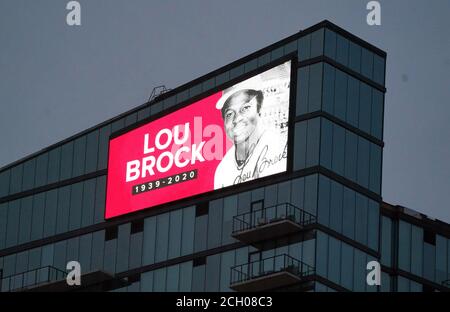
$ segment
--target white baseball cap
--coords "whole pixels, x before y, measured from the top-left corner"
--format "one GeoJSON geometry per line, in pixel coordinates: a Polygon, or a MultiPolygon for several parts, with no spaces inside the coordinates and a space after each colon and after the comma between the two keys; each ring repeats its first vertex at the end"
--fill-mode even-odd
{"type": "Polygon", "coordinates": [[[240,91],[249,89],[251,90],[260,91],[264,88],[264,84],[262,80],[260,75],[257,75],[234,85],[224,90],[222,95],[220,99],[217,101],[216,106],[217,109],[221,110],[227,100],[234,94],[240,91]]]}

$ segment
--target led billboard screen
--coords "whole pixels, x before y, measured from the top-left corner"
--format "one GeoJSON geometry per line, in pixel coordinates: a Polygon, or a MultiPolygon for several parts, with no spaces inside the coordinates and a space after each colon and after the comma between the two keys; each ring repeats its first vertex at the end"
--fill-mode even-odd
{"type": "Polygon", "coordinates": [[[106,219],[234,185],[254,180],[287,171],[287,151],[291,69],[291,61],[287,61],[171,113],[110,140],[107,179],[107,190],[105,216],[106,219]]]}

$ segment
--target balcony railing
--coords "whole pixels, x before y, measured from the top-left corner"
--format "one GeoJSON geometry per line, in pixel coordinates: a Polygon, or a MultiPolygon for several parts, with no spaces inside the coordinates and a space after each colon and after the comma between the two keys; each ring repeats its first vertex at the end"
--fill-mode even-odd
{"type": "Polygon", "coordinates": [[[249,263],[238,265],[231,268],[231,283],[230,288],[239,291],[261,291],[287,287],[301,282],[305,280],[305,277],[310,276],[315,274],[315,269],[311,266],[286,254],[284,254],[254,261],[249,263]]]}
{"type": "Polygon", "coordinates": [[[54,267],[50,266],[47,266],[17,274],[2,278],[0,285],[0,291],[4,292],[25,290],[31,288],[47,283],[66,279],[67,273],[54,267]]]}
{"type": "Polygon", "coordinates": [[[233,218],[233,227],[232,236],[237,239],[250,244],[253,242],[273,238],[302,230],[307,226],[316,222],[316,217],[312,214],[301,209],[289,203],[280,204],[260,209],[238,215],[233,218]]]}

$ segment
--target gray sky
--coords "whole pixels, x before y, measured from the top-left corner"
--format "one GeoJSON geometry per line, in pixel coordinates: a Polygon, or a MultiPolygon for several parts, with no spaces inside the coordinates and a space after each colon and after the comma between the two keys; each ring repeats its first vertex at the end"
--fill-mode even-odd
{"type": "Polygon", "coordinates": [[[81,27],[66,26],[67,0],[0,0],[0,167],[77,133],[145,102],[154,86],[163,84],[171,88],[176,87],[323,20],[327,19],[386,51],[388,55],[387,63],[383,171],[383,197],[385,201],[405,206],[450,223],[450,211],[447,197],[450,191],[450,38],[450,0],[412,0],[381,1],[382,25],[369,27],[366,23],[366,0],[294,0],[220,1],[216,0],[162,1],[81,0],[81,27]]]}

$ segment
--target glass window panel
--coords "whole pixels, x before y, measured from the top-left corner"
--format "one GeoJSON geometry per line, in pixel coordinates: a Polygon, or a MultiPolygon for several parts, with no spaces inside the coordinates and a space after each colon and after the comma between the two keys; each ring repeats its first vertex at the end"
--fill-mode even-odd
{"type": "Polygon", "coordinates": [[[385,62],[384,58],[381,57],[376,54],[374,54],[374,65],[373,80],[377,83],[381,85],[384,85],[385,66],[385,62]]]}
{"type": "Polygon", "coordinates": [[[322,232],[318,231],[316,241],[317,239],[316,266],[316,273],[321,276],[326,277],[327,277],[328,247],[328,236],[322,232]]]}
{"type": "Polygon", "coordinates": [[[73,141],[72,141],[63,145],[61,149],[61,161],[60,176],[60,180],[63,180],[68,179],[72,177],[72,170],[73,156],[74,146],[73,141]]]}
{"type": "Polygon", "coordinates": [[[372,89],[372,95],[371,118],[371,131],[370,133],[375,137],[381,140],[382,138],[383,115],[383,107],[384,97],[383,93],[375,89],[372,89]]]}
{"type": "Polygon", "coordinates": [[[358,136],[350,131],[345,131],[345,167],[344,176],[352,181],[356,182],[357,174],[357,158],[358,140],[358,136]]]}
{"type": "Polygon", "coordinates": [[[93,233],[92,242],[92,256],[91,269],[94,270],[99,270],[103,269],[104,244],[104,240],[105,232],[104,230],[96,232],[93,233]]]}
{"type": "Polygon", "coordinates": [[[8,195],[9,194],[10,176],[10,170],[7,170],[0,173],[0,198],[8,195]]]}
{"type": "Polygon", "coordinates": [[[29,253],[28,270],[34,270],[40,267],[41,267],[41,252],[42,248],[40,247],[29,250],[29,253]]]}
{"type": "Polygon", "coordinates": [[[411,273],[412,273],[418,276],[422,276],[423,258],[423,230],[416,226],[412,226],[411,229],[411,273]]]}
{"type": "Polygon", "coordinates": [[[74,230],[80,228],[81,223],[82,211],[83,189],[83,182],[79,182],[81,183],[73,184],[71,187],[70,205],[69,224],[69,230],[74,230]]]}
{"type": "Polygon", "coordinates": [[[231,237],[231,234],[233,230],[233,217],[237,215],[237,197],[238,196],[234,195],[233,196],[225,197],[224,200],[223,222],[222,233],[222,245],[230,243],[231,243],[235,240],[231,237]]]}
{"type": "Polygon", "coordinates": [[[303,178],[299,178],[292,181],[292,182],[291,203],[295,206],[302,209],[304,208],[304,197],[305,179],[303,178]]]}
{"type": "Polygon", "coordinates": [[[345,129],[337,125],[333,125],[333,141],[332,164],[332,170],[338,174],[344,177],[344,168],[345,156],[344,158],[345,150],[345,129]]]}
{"type": "Polygon", "coordinates": [[[17,255],[15,254],[7,256],[4,258],[3,271],[4,269],[3,275],[6,276],[14,275],[16,271],[16,259],[17,255]]]}
{"type": "Polygon", "coordinates": [[[367,188],[368,188],[369,182],[369,166],[366,165],[370,163],[369,162],[370,154],[369,156],[370,148],[370,142],[360,137],[358,139],[358,148],[357,171],[357,180],[358,184],[367,188]]]}
{"type": "Polygon", "coordinates": [[[216,76],[216,84],[217,86],[222,84],[228,81],[229,79],[229,72],[227,72],[229,71],[225,72],[216,76]]]}
{"type": "Polygon", "coordinates": [[[116,272],[122,272],[128,270],[129,266],[129,257],[130,241],[130,237],[131,223],[127,223],[125,224],[119,225],[118,229],[117,250],[117,255],[116,272]]]}
{"type": "Polygon", "coordinates": [[[343,234],[349,238],[354,239],[355,235],[355,205],[356,203],[355,192],[348,188],[344,187],[343,198],[343,234]]]}
{"type": "Polygon", "coordinates": [[[362,48],[361,63],[361,74],[371,79],[372,79],[373,75],[373,53],[368,50],[364,48],[362,48]]]}
{"type": "Polygon", "coordinates": [[[79,255],[78,257],[79,251],[79,237],[74,237],[76,238],[72,238],[67,241],[67,251],[66,262],[64,265],[63,269],[65,268],[68,262],[73,261],[79,261],[79,255]]]}
{"type": "Polygon", "coordinates": [[[309,265],[314,267],[315,265],[315,245],[316,243],[314,239],[309,240],[305,241],[302,244],[302,261],[309,265]]]}
{"type": "Polygon", "coordinates": [[[351,125],[358,128],[359,109],[360,81],[350,76],[348,76],[348,83],[347,102],[346,117],[346,121],[351,125]]]}
{"type": "Polygon", "coordinates": [[[335,86],[335,77],[336,71],[334,67],[326,63],[324,63],[323,86],[323,97],[322,110],[331,114],[335,113],[334,112],[334,108],[335,86]]]}
{"type": "Polygon", "coordinates": [[[303,37],[302,36],[299,40],[298,47],[298,55],[299,61],[303,61],[310,58],[311,42],[311,35],[307,35],[303,37]]]}
{"type": "Polygon", "coordinates": [[[166,214],[161,214],[156,217],[156,223],[157,221],[156,230],[156,245],[155,262],[158,262],[167,260],[168,251],[169,233],[169,213],[164,213],[166,214]]]}
{"type": "Polygon", "coordinates": [[[0,250],[4,248],[5,246],[6,239],[7,221],[8,207],[8,203],[2,203],[4,204],[0,204],[0,250]]]}
{"type": "Polygon", "coordinates": [[[222,292],[230,291],[229,284],[230,286],[230,272],[231,268],[234,264],[235,260],[235,250],[230,250],[232,251],[228,251],[221,254],[221,259],[220,266],[221,264],[220,273],[220,286],[219,291],[222,292]]]}
{"type": "Polygon", "coordinates": [[[152,292],[153,290],[153,277],[154,271],[150,271],[141,274],[141,282],[140,280],[141,287],[141,291],[144,292],[152,292]]]}
{"type": "MultiPolygon", "coordinates": [[[[140,121],[145,119],[149,117],[150,115],[150,107],[146,107],[142,109],[140,109],[137,113],[137,121],[140,121]]],[[[192,91],[192,88],[191,89],[192,91]]]]}
{"type": "Polygon", "coordinates": [[[22,191],[25,191],[33,188],[34,186],[35,175],[36,163],[36,158],[32,158],[24,163],[22,186],[22,191]]]}
{"type": "Polygon", "coordinates": [[[95,184],[96,180],[94,179],[84,181],[83,186],[83,198],[81,212],[81,227],[85,227],[93,224],[94,211],[95,199],[95,184]]]}
{"type": "Polygon", "coordinates": [[[25,252],[18,253],[16,259],[16,274],[25,272],[28,268],[28,251],[23,251],[25,252]]]}
{"type": "Polygon", "coordinates": [[[65,271],[66,263],[67,241],[61,241],[54,244],[54,252],[53,265],[58,269],[65,271]]]}
{"type": "Polygon", "coordinates": [[[446,238],[439,235],[436,235],[436,258],[435,256],[436,262],[436,267],[435,282],[440,284],[444,281],[448,280],[450,278],[447,274],[447,240],[446,238]]]}
{"type": "Polygon", "coordinates": [[[207,236],[208,215],[203,215],[195,218],[195,234],[194,247],[194,251],[196,252],[201,251],[206,249],[207,237],[207,236]]]}
{"type": "Polygon", "coordinates": [[[382,148],[379,146],[372,143],[370,143],[370,172],[369,189],[374,192],[378,194],[382,193],[381,192],[381,171],[382,157],[381,152],[382,154],[382,148]]]}
{"type": "Polygon", "coordinates": [[[318,118],[307,121],[307,138],[306,161],[306,167],[314,166],[319,164],[319,157],[320,135],[320,119],[318,118]]]}
{"type": "Polygon", "coordinates": [[[52,244],[48,245],[46,245],[42,247],[41,260],[41,267],[49,266],[53,266],[54,250],[54,245],[52,244]]]}
{"type": "Polygon", "coordinates": [[[153,264],[155,261],[155,257],[156,235],[156,217],[153,217],[144,219],[144,228],[143,251],[143,264],[146,265],[153,264]]]}
{"type": "Polygon", "coordinates": [[[193,253],[195,224],[195,207],[191,206],[183,209],[183,214],[182,221],[183,219],[182,238],[181,255],[185,255],[193,253]]]}
{"type": "Polygon", "coordinates": [[[142,253],[143,233],[141,232],[137,232],[139,233],[132,234],[130,240],[130,254],[129,265],[130,269],[139,268],[142,264],[142,253]]]}
{"type": "Polygon", "coordinates": [[[340,282],[340,262],[341,258],[340,251],[340,242],[334,238],[330,237],[329,238],[328,251],[328,255],[329,259],[333,259],[332,261],[328,261],[328,279],[337,284],[341,283],[340,282]]]}
{"type": "Polygon", "coordinates": [[[113,239],[104,242],[104,252],[103,267],[105,271],[111,273],[115,273],[116,271],[116,267],[117,247],[117,239],[113,239]]]}
{"type": "Polygon", "coordinates": [[[82,272],[87,272],[91,271],[91,262],[92,240],[92,233],[90,233],[80,237],[79,252],[79,260],[82,270],[82,272]]]}
{"type": "Polygon", "coordinates": [[[167,268],[162,268],[154,271],[153,287],[153,291],[156,292],[162,292],[166,291],[166,282],[167,268]]]}
{"type": "Polygon", "coordinates": [[[403,221],[399,221],[399,240],[398,253],[399,268],[406,271],[410,272],[411,262],[410,264],[411,256],[411,224],[407,223],[403,221]]]}
{"type": "Polygon", "coordinates": [[[324,47],[323,48],[324,40],[324,29],[322,28],[311,34],[311,58],[323,55],[324,47]]]}
{"type": "Polygon", "coordinates": [[[247,73],[251,71],[256,69],[258,67],[257,63],[257,59],[253,59],[244,64],[245,69],[245,73],[247,73]]]}
{"type": "Polygon", "coordinates": [[[383,292],[391,292],[391,278],[389,274],[384,272],[381,272],[381,280],[380,291],[383,292]]]}
{"type": "Polygon", "coordinates": [[[350,68],[358,73],[360,73],[361,69],[361,47],[355,43],[351,41],[349,43],[349,66],[350,68]]]}
{"type": "Polygon", "coordinates": [[[391,219],[383,216],[381,218],[382,222],[381,253],[381,263],[388,266],[392,266],[391,261],[392,263],[391,253],[392,227],[392,223],[391,219]]]}
{"type": "Polygon", "coordinates": [[[191,288],[193,292],[202,292],[206,290],[204,288],[205,284],[205,273],[206,267],[205,265],[201,265],[199,266],[193,267],[192,280],[192,284],[191,288]]]}
{"type": "Polygon", "coordinates": [[[244,65],[240,65],[240,66],[234,68],[230,70],[230,80],[235,78],[243,74],[244,74],[244,65]]]}
{"type": "Polygon", "coordinates": [[[356,202],[355,219],[355,235],[356,235],[355,239],[359,242],[363,244],[367,245],[367,236],[368,228],[367,230],[368,222],[368,199],[356,192],[356,199],[355,204],[356,202]]]}
{"type": "MultiPolygon", "coordinates": [[[[164,110],[171,107],[180,101],[177,101],[177,95],[173,95],[175,96],[172,96],[163,100],[162,104],[163,110],[164,110]]],[[[181,98],[179,99],[181,100],[181,98]]]]}
{"type": "Polygon", "coordinates": [[[398,276],[398,287],[397,291],[400,292],[410,292],[410,285],[409,280],[400,276],[398,276]]]}
{"type": "Polygon", "coordinates": [[[321,165],[325,167],[326,168],[331,169],[332,158],[333,138],[333,126],[331,122],[326,119],[322,118],[321,121],[321,136],[320,161],[321,165]]]}
{"type": "Polygon", "coordinates": [[[342,36],[337,34],[337,42],[336,57],[336,61],[344,65],[344,66],[348,66],[349,43],[348,39],[347,39],[342,36]]]}
{"type": "Polygon", "coordinates": [[[132,113],[125,117],[125,127],[127,127],[135,123],[136,123],[137,119],[137,113],[132,113]]]}
{"type": "Polygon", "coordinates": [[[377,251],[378,251],[378,247],[379,227],[379,220],[380,216],[379,209],[379,205],[378,203],[374,201],[369,199],[368,202],[369,206],[368,207],[368,244],[369,248],[371,248],[377,251]]]}
{"type": "Polygon", "coordinates": [[[85,170],[86,145],[86,135],[83,135],[83,136],[75,140],[74,145],[73,167],[73,174],[74,178],[76,176],[83,175],[85,170]]]}
{"type": "Polygon", "coordinates": [[[323,63],[317,63],[310,66],[309,80],[308,103],[308,112],[312,112],[320,110],[321,105],[322,85],[323,72],[322,69],[323,63]]]}
{"type": "Polygon", "coordinates": [[[331,184],[331,189],[330,212],[330,227],[337,232],[342,233],[343,210],[343,186],[340,184],[333,181],[331,184]]]}
{"type": "Polygon", "coordinates": [[[285,55],[295,51],[297,50],[297,40],[293,40],[295,41],[292,41],[284,46],[284,53],[285,55]]]}
{"type": "Polygon", "coordinates": [[[179,291],[182,292],[190,292],[191,290],[192,276],[192,261],[188,261],[190,262],[184,262],[179,265],[180,269],[179,286],[179,291]]]}
{"type": "Polygon", "coordinates": [[[110,124],[108,124],[100,129],[99,132],[99,139],[98,154],[98,158],[97,169],[99,170],[106,169],[107,165],[107,161],[109,144],[109,137],[111,133],[111,128],[110,124]]]}
{"type": "Polygon", "coordinates": [[[290,199],[291,188],[290,186],[291,182],[289,181],[285,182],[283,182],[278,185],[278,203],[289,203],[290,199]]]}
{"type": "Polygon", "coordinates": [[[111,133],[117,132],[125,127],[125,118],[120,118],[122,119],[115,120],[111,125],[111,133]]]}
{"type": "Polygon", "coordinates": [[[412,281],[410,281],[410,292],[421,292],[423,291],[422,284],[417,283],[412,281]]]}
{"type": "Polygon", "coordinates": [[[196,85],[195,86],[190,88],[189,92],[191,97],[193,97],[200,94],[202,91],[202,85],[200,84],[196,85]]]}
{"type": "Polygon", "coordinates": [[[305,198],[304,207],[305,211],[306,211],[314,215],[316,215],[317,207],[317,198],[318,190],[317,192],[318,182],[318,175],[310,175],[312,176],[307,176],[305,179],[305,198]]]}
{"type": "Polygon", "coordinates": [[[271,60],[275,60],[283,56],[284,54],[284,47],[282,47],[284,46],[280,47],[276,49],[271,52],[271,60]]]}
{"type": "Polygon", "coordinates": [[[69,223],[70,201],[70,195],[71,187],[70,185],[58,189],[58,202],[57,215],[56,232],[57,234],[61,233],[69,231],[68,230],[69,223]]]}
{"type": "MultiPolygon", "coordinates": [[[[48,153],[44,153],[40,155],[39,155],[36,160],[36,168],[35,183],[35,187],[39,187],[45,185],[47,181],[48,161],[49,155],[48,153]]],[[[0,188],[1,190],[1,185],[0,188]]]]}
{"type": "Polygon", "coordinates": [[[17,165],[11,169],[10,186],[10,192],[8,193],[12,194],[17,193],[22,191],[22,180],[23,168],[23,164],[18,164],[20,165],[17,165]]]}
{"type": "Polygon", "coordinates": [[[19,238],[19,244],[21,244],[30,241],[31,228],[33,205],[33,196],[28,196],[30,197],[22,198],[21,202],[20,215],[19,238]]]}
{"type": "Polygon", "coordinates": [[[270,62],[271,61],[270,57],[270,53],[267,53],[259,57],[258,58],[258,67],[262,66],[270,62]]]}
{"type": "Polygon", "coordinates": [[[99,223],[104,221],[105,198],[106,196],[105,191],[106,193],[106,176],[102,176],[96,179],[96,189],[95,206],[94,219],[94,223],[99,223]]]}
{"type": "Polygon", "coordinates": [[[251,192],[245,192],[243,193],[239,193],[238,196],[238,209],[237,213],[240,214],[250,212],[251,198],[251,192]]]}
{"type": "Polygon", "coordinates": [[[54,189],[47,192],[46,193],[45,207],[44,220],[44,237],[47,237],[55,234],[56,228],[57,213],[58,201],[57,202],[58,194],[58,189],[54,189]]]}
{"type": "Polygon", "coordinates": [[[153,116],[159,113],[163,110],[163,102],[157,102],[150,106],[150,115],[153,116]]]}
{"type": "Polygon", "coordinates": [[[310,66],[306,66],[298,69],[298,85],[297,89],[296,110],[296,115],[298,116],[307,113],[308,109],[309,87],[310,66]]]}
{"type": "Polygon", "coordinates": [[[346,115],[347,93],[348,85],[348,75],[340,70],[336,70],[335,94],[334,105],[334,115],[341,120],[345,121],[346,115]]]}
{"type": "Polygon", "coordinates": [[[174,265],[167,268],[167,287],[166,291],[169,292],[176,292],[178,291],[179,281],[179,265],[174,265]]]}
{"type": "Polygon", "coordinates": [[[18,241],[18,234],[20,215],[20,200],[16,200],[8,203],[8,216],[7,229],[6,242],[5,247],[7,248],[16,245],[18,241]]]}
{"type": "Polygon", "coordinates": [[[169,238],[169,242],[168,259],[172,258],[179,257],[181,252],[182,227],[182,216],[184,210],[180,209],[175,211],[170,212],[170,221],[169,238]]]}
{"type": "Polygon", "coordinates": [[[326,29],[325,32],[325,45],[324,54],[334,60],[336,57],[336,33],[328,29],[326,29]]]}
{"type": "Polygon", "coordinates": [[[294,139],[295,137],[294,148],[294,170],[298,170],[306,168],[306,147],[307,139],[306,141],[307,129],[307,122],[305,121],[303,122],[299,122],[295,124],[295,134],[294,139]]]}
{"type": "Polygon", "coordinates": [[[220,275],[220,261],[221,255],[218,254],[207,257],[206,268],[206,278],[205,291],[212,291],[216,292],[219,291],[220,275]]]}
{"type": "Polygon", "coordinates": [[[222,232],[222,228],[223,220],[222,222],[223,204],[223,199],[219,199],[210,202],[209,206],[208,231],[208,235],[207,242],[208,248],[212,248],[220,246],[222,238],[221,236],[222,232]]]}
{"type": "Polygon", "coordinates": [[[353,288],[353,272],[354,268],[353,263],[353,248],[348,245],[344,243],[341,244],[342,248],[341,269],[341,282],[342,286],[350,290],[353,288]]]}
{"type": "MultiPolygon", "coordinates": [[[[176,98],[176,102],[177,104],[187,100],[188,99],[190,95],[189,94],[189,89],[187,89],[183,91],[178,94],[177,94],[176,98]]],[[[170,105],[172,106],[175,104],[170,105]]]]}
{"type": "Polygon", "coordinates": [[[428,243],[424,242],[424,254],[423,277],[426,279],[433,281],[435,280],[435,263],[436,265],[435,256],[436,258],[435,246],[428,243]]]}
{"type": "Polygon", "coordinates": [[[91,132],[87,135],[86,140],[86,156],[85,169],[85,173],[90,173],[96,171],[97,167],[98,152],[99,140],[99,131],[97,130],[92,132],[91,132]]]}
{"type": "Polygon", "coordinates": [[[365,291],[366,281],[366,276],[367,272],[366,267],[367,264],[366,259],[366,255],[362,252],[356,249],[354,249],[354,279],[353,283],[354,287],[353,291],[361,292],[365,291]]]}
{"type": "Polygon", "coordinates": [[[363,131],[367,133],[370,133],[371,126],[370,121],[371,123],[371,112],[372,92],[371,94],[372,89],[371,87],[364,83],[360,83],[360,91],[359,114],[359,128],[363,131]]]}
{"type": "Polygon", "coordinates": [[[206,91],[215,87],[215,79],[214,77],[208,80],[203,82],[203,91],[206,91]]]}
{"type": "Polygon", "coordinates": [[[329,222],[329,218],[330,210],[329,212],[330,204],[330,188],[331,188],[329,179],[321,175],[319,178],[319,185],[318,208],[318,222],[326,226],[328,226],[330,221],[329,222]]]}
{"type": "Polygon", "coordinates": [[[58,147],[50,151],[49,155],[48,168],[48,184],[54,183],[59,181],[60,163],[61,147],[58,147]]]}

